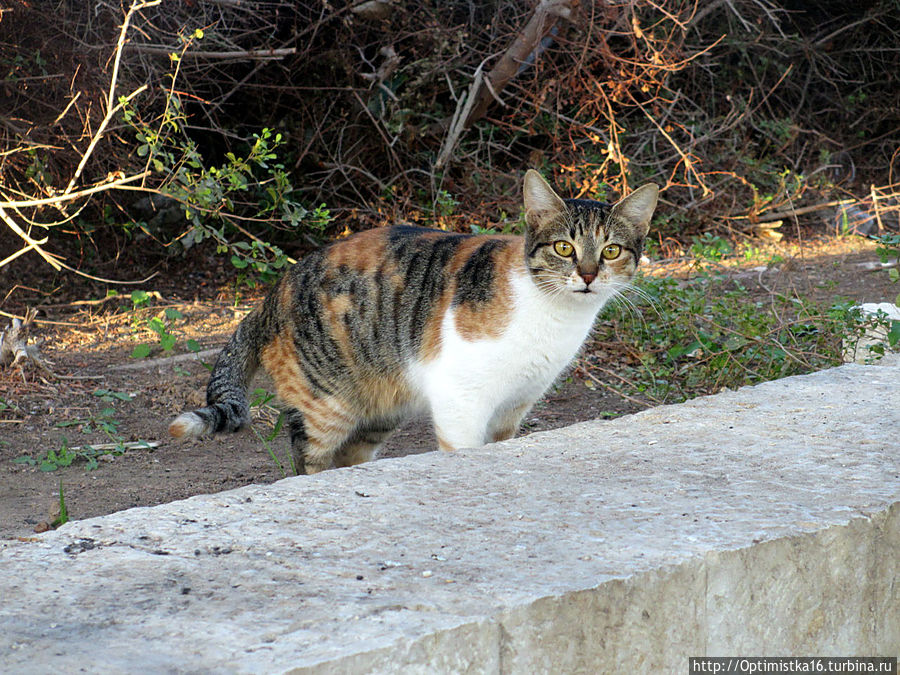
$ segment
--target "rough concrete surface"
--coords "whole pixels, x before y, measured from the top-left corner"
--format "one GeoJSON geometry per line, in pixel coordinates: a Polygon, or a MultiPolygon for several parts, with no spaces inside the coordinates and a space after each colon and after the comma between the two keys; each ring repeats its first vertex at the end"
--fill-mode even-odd
{"type": "Polygon", "coordinates": [[[5,672],[516,673],[686,672],[689,655],[897,655],[900,651],[900,358],[881,366],[850,365],[656,409],[616,420],[590,422],[471,450],[404,457],[79,521],[26,541],[0,543],[0,670],[5,672]]]}

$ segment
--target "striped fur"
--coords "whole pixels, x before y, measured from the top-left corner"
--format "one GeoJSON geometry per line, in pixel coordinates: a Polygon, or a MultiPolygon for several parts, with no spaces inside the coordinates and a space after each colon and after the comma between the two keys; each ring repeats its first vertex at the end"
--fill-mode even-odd
{"type": "Polygon", "coordinates": [[[337,242],[302,259],[276,284],[262,304],[244,319],[218,359],[207,389],[207,407],[176,417],[168,429],[177,438],[241,429],[250,423],[246,390],[255,371],[262,366],[272,379],[286,412],[296,472],[310,473],[369,460],[398,424],[415,411],[430,411],[440,447],[448,450],[512,437],[528,410],[577,353],[602,305],[628,284],[637,266],[658,190],[649,184],[613,206],[587,200],[561,200],[536,172],[528,171],[525,181],[526,233],[524,237],[452,234],[408,225],[370,230],[337,242]],[[571,255],[560,255],[556,243],[570,244],[571,255]],[[617,245],[620,255],[609,258],[609,245],[617,245]]]}

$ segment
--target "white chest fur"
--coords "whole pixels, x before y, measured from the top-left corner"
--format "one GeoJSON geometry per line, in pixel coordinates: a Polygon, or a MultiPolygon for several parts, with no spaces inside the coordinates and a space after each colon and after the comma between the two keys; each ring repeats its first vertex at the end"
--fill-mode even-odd
{"type": "Polygon", "coordinates": [[[440,355],[432,362],[414,365],[411,374],[430,405],[436,427],[443,432],[450,446],[479,445],[489,439],[490,425],[509,411],[526,410],[536,401],[578,352],[592,326],[597,313],[607,298],[601,294],[581,295],[566,292],[552,297],[540,291],[524,271],[513,278],[510,301],[514,308],[507,327],[499,337],[474,340],[464,338],[456,328],[453,309],[443,319],[440,355]]]}

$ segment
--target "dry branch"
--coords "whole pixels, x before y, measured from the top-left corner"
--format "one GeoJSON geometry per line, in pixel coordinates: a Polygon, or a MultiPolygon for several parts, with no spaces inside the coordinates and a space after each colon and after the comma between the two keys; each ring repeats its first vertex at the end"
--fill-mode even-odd
{"type": "Polygon", "coordinates": [[[28,343],[28,328],[35,313],[29,310],[24,321],[17,319],[11,320],[8,330],[0,332],[0,366],[9,367],[15,367],[26,362],[32,363],[42,371],[49,372],[49,368],[39,353],[38,345],[28,343]]]}
{"type": "Polygon", "coordinates": [[[253,50],[215,51],[188,51],[181,54],[183,48],[149,45],[129,45],[129,49],[136,52],[168,57],[172,53],[180,54],[182,58],[193,60],[276,60],[297,54],[297,48],[276,48],[253,50]]]}
{"type": "Polygon", "coordinates": [[[492,68],[481,82],[473,82],[468,97],[474,101],[463,123],[464,128],[468,128],[476,121],[484,117],[490,104],[495,100],[499,100],[498,95],[531,59],[535,59],[540,51],[542,41],[550,32],[560,18],[570,18],[578,0],[540,0],[528,22],[514,40],[512,44],[501,57],[497,64],[492,68]]]}
{"type": "Polygon", "coordinates": [[[35,321],[36,311],[30,308],[25,315],[25,319],[13,318],[7,330],[0,332],[0,367],[19,368],[24,372],[25,365],[30,365],[43,374],[61,380],[105,379],[102,376],[67,376],[58,374],[52,370],[51,363],[44,358],[40,352],[41,341],[32,343],[28,334],[30,326],[35,321]]]}

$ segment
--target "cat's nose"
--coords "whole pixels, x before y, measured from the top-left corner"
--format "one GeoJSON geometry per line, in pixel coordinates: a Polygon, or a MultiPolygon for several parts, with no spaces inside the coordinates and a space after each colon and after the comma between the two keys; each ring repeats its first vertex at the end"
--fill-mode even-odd
{"type": "Polygon", "coordinates": [[[596,278],[596,274],[587,273],[583,273],[581,276],[586,286],[589,286],[596,278]]]}

